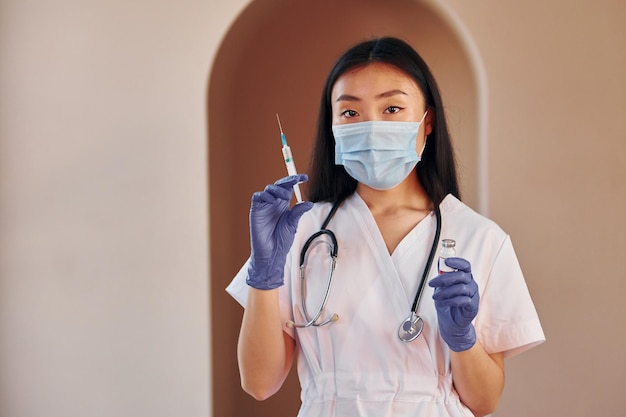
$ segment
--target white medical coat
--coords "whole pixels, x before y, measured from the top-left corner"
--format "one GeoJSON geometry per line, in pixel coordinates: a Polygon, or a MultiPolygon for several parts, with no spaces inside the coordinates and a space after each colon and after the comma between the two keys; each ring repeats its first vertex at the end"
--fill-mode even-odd
{"type": "MultiPolygon", "coordinates": [[[[418,313],[425,321],[424,331],[415,341],[407,343],[398,339],[398,328],[409,314],[435,234],[436,219],[433,212],[412,229],[390,255],[371,212],[358,194],[354,193],[339,208],[327,228],[335,233],[338,243],[338,257],[331,294],[322,319],[338,313],[339,320],[323,327],[283,328],[296,340],[298,374],[300,379],[302,404],[298,417],[427,417],[473,416],[454,390],[450,366],[449,349],[439,334],[435,307],[432,298],[433,289],[426,284],[418,313]]],[[[441,239],[455,239],[458,256],[470,261],[474,278],[479,286],[480,300],[479,311],[474,323],[478,339],[488,353],[503,352],[506,358],[542,343],[544,335],[509,237],[492,221],[477,213],[449,194],[441,204],[442,222],[441,239]]],[[[285,268],[285,285],[278,291],[283,322],[303,323],[299,274],[299,256],[305,241],[320,228],[331,207],[330,203],[317,203],[301,219],[285,268]]],[[[316,313],[323,298],[329,270],[328,246],[311,245],[307,255],[306,272],[307,309],[310,315],[316,313]]],[[[246,282],[247,261],[226,290],[245,308],[248,287],[246,282]]],[[[438,274],[436,259],[429,273],[429,279],[438,274]]]]}

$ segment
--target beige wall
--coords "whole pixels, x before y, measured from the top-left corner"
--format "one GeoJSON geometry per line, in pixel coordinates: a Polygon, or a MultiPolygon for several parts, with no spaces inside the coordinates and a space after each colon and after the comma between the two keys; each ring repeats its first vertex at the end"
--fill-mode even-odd
{"type": "MultiPolygon", "coordinates": [[[[214,57],[229,28],[248,1],[206,1],[2,0],[0,4],[0,385],[0,415],[9,417],[107,415],[210,416],[211,392],[219,393],[219,407],[238,407],[240,395],[233,358],[231,333],[208,334],[208,311],[219,322],[236,323],[241,312],[231,299],[221,298],[225,311],[209,304],[219,296],[247,244],[245,216],[252,186],[220,196],[233,205],[228,211],[207,194],[206,89],[214,57]],[[212,245],[225,241],[240,249],[224,263],[214,257],[208,265],[207,200],[212,214],[212,245]],[[216,222],[233,223],[235,229],[216,234],[216,222]],[[212,387],[209,345],[216,351],[212,387]],[[209,298],[208,268],[216,294],[209,298]]],[[[473,95],[486,94],[487,188],[485,210],[511,234],[549,339],[546,344],[508,362],[507,386],[498,416],[621,416],[626,405],[620,383],[626,370],[623,357],[626,274],[617,259],[626,249],[625,197],[626,105],[623,71],[626,66],[626,8],[621,1],[599,0],[594,2],[433,0],[436,10],[451,10],[466,28],[483,60],[488,89],[473,95]]],[[[230,149],[212,145],[233,137],[211,138],[210,159],[229,156],[230,149]]],[[[291,388],[269,406],[279,406],[298,390],[291,388]]],[[[289,122],[288,137],[304,136],[289,122]]],[[[283,175],[278,163],[265,176],[283,175]]],[[[256,0],[257,5],[288,3],[256,0]]],[[[265,129],[275,135],[272,118],[265,129]]],[[[272,7],[257,12],[271,17],[272,7]]],[[[319,43],[309,52],[327,48],[319,43]]],[[[391,12],[399,2],[388,2],[391,12]]]]}
{"type": "Polygon", "coordinates": [[[618,1],[574,2],[545,1],[513,2],[505,1],[472,2],[454,1],[453,6],[474,37],[484,59],[489,87],[489,131],[490,213],[511,235],[541,317],[548,340],[545,345],[509,362],[507,386],[498,416],[554,416],[623,415],[626,404],[621,383],[626,367],[623,353],[626,339],[622,317],[626,314],[626,274],[619,257],[626,249],[626,166],[621,158],[626,153],[626,81],[623,75],[626,67],[626,3],[618,1]]]}
{"type": "Polygon", "coordinates": [[[206,132],[206,83],[211,60],[228,25],[243,4],[231,0],[225,8],[218,1],[110,0],[1,0],[0,13],[0,417],[165,416],[206,417],[210,411],[210,378],[208,318],[208,266],[206,132]]]}

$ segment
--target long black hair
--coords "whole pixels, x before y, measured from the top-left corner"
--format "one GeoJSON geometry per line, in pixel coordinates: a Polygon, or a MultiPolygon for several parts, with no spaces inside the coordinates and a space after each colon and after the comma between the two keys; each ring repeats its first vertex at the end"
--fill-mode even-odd
{"type": "Polygon", "coordinates": [[[317,134],[309,169],[308,197],[310,201],[328,201],[333,202],[344,198],[356,191],[357,181],[351,177],[341,165],[335,165],[334,160],[335,141],[332,132],[332,113],[331,94],[333,86],[339,77],[349,70],[376,62],[392,65],[409,75],[417,84],[425,98],[426,108],[434,112],[434,125],[420,161],[417,165],[417,177],[434,205],[438,206],[448,193],[460,198],[455,159],[440,94],[434,78],[425,62],[410,45],[399,39],[391,37],[383,37],[359,43],[348,50],[338,59],[328,76],[324,87],[320,108],[317,134]]]}

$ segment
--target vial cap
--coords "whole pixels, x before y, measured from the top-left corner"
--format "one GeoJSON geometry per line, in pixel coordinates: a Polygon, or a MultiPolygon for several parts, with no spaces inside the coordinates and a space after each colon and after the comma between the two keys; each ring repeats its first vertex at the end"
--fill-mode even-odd
{"type": "Polygon", "coordinates": [[[455,240],[451,239],[443,239],[442,242],[442,244],[444,248],[451,248],[455,247],[456,244],[455,240]]]}

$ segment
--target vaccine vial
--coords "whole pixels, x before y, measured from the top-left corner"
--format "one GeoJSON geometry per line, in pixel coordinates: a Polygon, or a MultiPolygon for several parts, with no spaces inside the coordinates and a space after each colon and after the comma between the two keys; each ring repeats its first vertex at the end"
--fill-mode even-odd
{"type": "Polygon", "coordinates": [[[456,257],[456,250],[455,248],[456,244],[455,240],[449,239],[442,239],[442,247],[440,251],[439,257],[438,264],[439,273],[441,274],[445,272],[451,272],[455,270],[445,264],[445,258],[456,257]]]}

